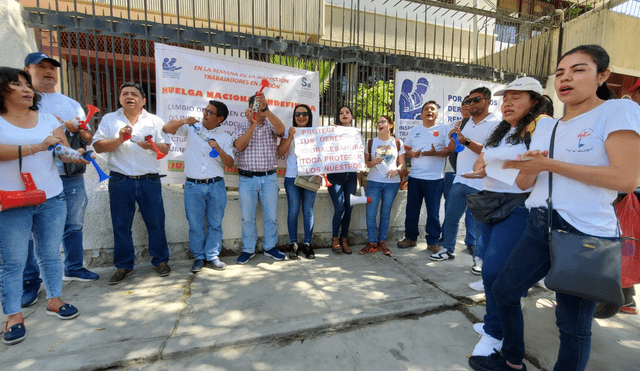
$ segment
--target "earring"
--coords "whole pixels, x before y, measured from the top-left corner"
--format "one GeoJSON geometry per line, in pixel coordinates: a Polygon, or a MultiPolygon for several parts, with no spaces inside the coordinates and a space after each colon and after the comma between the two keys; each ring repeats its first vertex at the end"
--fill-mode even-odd
{"type": "Polygon", "coordinates": [[[602,86],[603,84],[604,83],[599,83],[599,86],[602,86]]]}

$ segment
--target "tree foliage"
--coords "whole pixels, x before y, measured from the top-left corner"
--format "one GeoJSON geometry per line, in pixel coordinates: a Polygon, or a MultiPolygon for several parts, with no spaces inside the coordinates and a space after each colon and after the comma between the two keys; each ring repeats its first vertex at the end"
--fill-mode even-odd
{"type": "Polygon", "coordinates": [[[384,81],[380,80],[369,86],[362,82],[358,87],[357,93],[354,100],[354,110],[357,117],[365,119],[376,119],[382,115],[386,115],[395,120],[393,111],[394,107],[394,80],[384,81]]]}

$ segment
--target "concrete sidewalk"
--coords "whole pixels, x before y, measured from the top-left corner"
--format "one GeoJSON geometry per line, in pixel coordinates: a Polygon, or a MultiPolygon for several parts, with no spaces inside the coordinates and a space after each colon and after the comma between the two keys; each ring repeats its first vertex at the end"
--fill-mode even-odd
{"type": "MultiPolygon", "coordinates": [[[[258,369],[273,369],[468,370],[467,358],[479,338],[473,331],[472,324],[481,321],[484,314],[483,295],[469,289],[468,283],[480,278],[470,273],[471,257],[465,250],[459,251],[454,261],[430,262],[425,243],[403,251],[390,242],[391,258],[378,253],[363,257],[356,252],[363,246],[354,246],[354,255],[333,254],[329,249],[316,249],[316,259],[276,262],[259,254],[246,265],[235,265],[235,256],[222,257],[229,267],[224,271],[204,270],[196,275],[190,273],[191,261],[172,261],[172,275],[160,279],[150,264],[140,264],[121,284],[110,286],[108,280],[115,268],[96,268],[102,279],[95,283],[65,282],[62,298],[80,308],[81,316],[71,321],[62,321],[45,313],[45,293],[41,291],[38,303],[24,311],[28,336],[24,342],[11,347],[0,345],[1,370],[91,370],[157,367],[164,369],[207,369],[207,357],[219,356],[242,349],[296,344],[301,351],[330,355],[321,368],[319,357],[295,357],[285,361],[273,358],[258,369]],[[163,368],[162,364],[186,359],[192,362],[188,368],[182,361],[163,368]],[[337,334],[343,341],[328,341],[337,334]],[[348,355],[349,362],[337,355],[348,355]]],[[[637,369],[640,349],[640,316],[619,315],[609,320],[595,320],[593,328],[593,347],[589,370],[610,370],[637,369]]],[[[528,369],[552,369],[559,343],[553,310],[553,293],[535,288],[524,301],[528,369]]],[[[254,369],[249,363],[223,362],[215,370],[254,369]]]]}

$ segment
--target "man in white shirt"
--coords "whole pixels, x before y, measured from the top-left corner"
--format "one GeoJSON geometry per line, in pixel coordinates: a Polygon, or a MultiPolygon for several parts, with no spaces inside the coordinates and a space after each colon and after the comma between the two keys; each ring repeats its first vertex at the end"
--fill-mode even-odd
{"type": "Polygon", "coordinates": [[[224,178],[224,166],[232,167],[234,163],[233,144],[232,137],[226,133],[220,125],[227,117],[229,113],[227,106],[222,102],[211,100],[204,110],[201,125],[197,118],[191,117],[169,121],[163,128],[163,132],[186,137],[185,166],[186,181],[184,187],[184,195],[185,213],[189,223],[189,235],[190,249],[195,258],[191,271],[197,274],[205,265],[214,269],[222,270],[226,268],[226,264],[219,259],[223,236],[222,223],[227,200],[227,196],[224,178]],[[205,235],[204,227],[205,217],[207,224],[207,234],[205,235]]]}
{"type": "Polygon", "coordinates": [[[110,171],[109,188],[110,206],[114,237],[114,264],[118,270],[110,279],[110,284],[118,284],[133,270],[135,255],[131,229],[137,201],[149,235],[149,252],[160,276],[166,276],[171,272],[168,265],[169,255],[165,231],[165,220],[158,161],[152,145],[142,138],[149,137],[159,151],[165,154],[169,151],[171,140],[162,130],[164,123],[160,118],[147,112],[143,107],[147,102],[141,86],[134,82],[126,82],[120,88],[119,101],[122,107],[118,111],[104,115],[95,134],[93,146],[97,153],[108,152],[108,167],[110,171]]]}
{"type": "MultiPolygon", "coordinates": [[[[58,170],[63,184],[67,208],[67,215],[65,223],[63,239],[63,247],[65,254],[63,280],[93,281],[98,279],[99,275],[83,268],[83,226],[85,211],[88,201],[86,193],[83,174],[86,168],[86,164],[72,163],[63,163],[56,158],[58,170]]],[[[54,90],[58,82],[60,62],[43,53],[38,52],[27,55],[24,70],[30,75],[34,89],[42,95],[39,112],[53,114],[64,122],[65,134],[69,142],[76,145],[72,145],[73,149],[86,148],[86,144],[91,142],[93,134],[90,130],[81,129],[77,123],[77,119],[84,120],[86,117],[81,105],[76,101],[54,90]]],[[[28,258],[23,277],[23,295],[22,306],[27,307],[36,302],[38,290],[41,282],[39,267],[33,249],[34,244],[30,243],[28,258]]]]}
{"type": "MultiPolygon", "coordinates": [[[[489,115],[488,109],[491,103],[491,91],[485,87],[480,87],[471,91],[469,95],[469,112],[472,116],[462,131],[457,126],[449,133],[449,137],[456,132],[459,143],[467,148],[458,154],[457,162],[456,175],[450,190],[448,203],[445,212],[445,220],[443,224],[443,247],[437,252],[430,255],[430,259],[436,261],[450,260],[455,258],[454,252],[459,225],[459,221],[466,209],[466,197],[470,194],[475,194],[482,190],[482,179],[471,179],[463,178],[461,174],[472,172],[474,164],[482,150],[487,140],[499,122],[489,115]]],[[[476,244],[473,255],[482,256],[482,244],[481,233],[476,232],[476,244]]],[[[481,226],[477,222],[475,231],[481,231],[481,226]]],[[[481,265],[474,264],[475,269],[481,271],[481,265]]],[[[448,146],[455,148],[453,141],[448,146]]],[[[479,260],[473,259],[481,264],[479,260]]]]}

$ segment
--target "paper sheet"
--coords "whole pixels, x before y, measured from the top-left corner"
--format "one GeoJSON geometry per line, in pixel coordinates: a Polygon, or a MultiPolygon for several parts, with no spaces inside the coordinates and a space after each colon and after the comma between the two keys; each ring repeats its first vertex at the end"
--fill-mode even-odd
{"type": "Polygon", "coordinates": [[[485,170],[488,176],[509,185],[513,185],[519,172],[519,169],[503,169],[502,167],[506,160],[495,160],[487,164],[485,170]]]}

